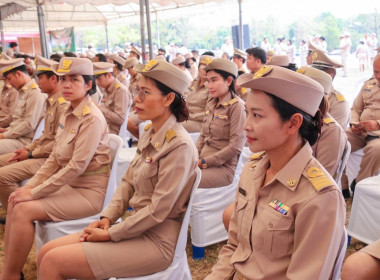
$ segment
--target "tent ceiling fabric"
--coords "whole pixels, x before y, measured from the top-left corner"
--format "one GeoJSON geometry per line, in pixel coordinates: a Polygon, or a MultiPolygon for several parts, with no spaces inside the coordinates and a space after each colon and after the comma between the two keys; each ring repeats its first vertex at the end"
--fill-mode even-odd
{"type": "MultiPolygon", "coordinates": [[[[39,0],[45,16],[47,30],[50,30],[65,27],[76,26],[81,27],[86,26],[103,25],[107,22],[118,19],[139,15],[139,0],[98,0],[94,1],[82,0],[39,0]]],[[[17,4],[24,8],[24,11],[18,10],[12,15],[2,15],[4,28],[5,31],[34,31],[38,30],[37,10],[37,4],[36,0],[2,0],[1,9],[8,4],[17,4]]],[[[226,0],[216,0],[212,1],[202,0],[150,0],[150,11],[152,12],[184,7],[212,2],[221,2],[226,0]]]]}

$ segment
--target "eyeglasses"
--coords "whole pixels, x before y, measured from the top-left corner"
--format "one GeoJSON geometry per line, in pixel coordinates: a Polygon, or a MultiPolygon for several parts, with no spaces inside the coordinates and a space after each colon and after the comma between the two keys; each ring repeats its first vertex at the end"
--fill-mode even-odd
{"type": "MultiPolygon", "coordinates": [[[[137,95],[140,101],[143,102],[145,100],[146,96],[151,95],[156,93],[150,92],[147,92],[143,89],[141,88],[137,90],[137,95]]],[[[157,94],[161,95],[161,93],[157,93],[157,94]]]]}

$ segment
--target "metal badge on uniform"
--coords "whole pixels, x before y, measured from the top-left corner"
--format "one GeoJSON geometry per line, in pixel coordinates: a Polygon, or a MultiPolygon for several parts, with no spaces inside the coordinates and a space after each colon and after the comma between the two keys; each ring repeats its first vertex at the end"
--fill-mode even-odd
{"type": "Polygon", "coordinates": [[[276,199],[273,199],[269,204],[270,207],[274,209],[278,212],[284,215],[288,215],[287,214],[289,210],[289,207],[276,199]]]}
{"type": "Polygon", "coordinates": [[[156,142],[154,145],[155,148],[158,149],[161,147],[161,143],[160,142],[156,142]]]}
{"type": "Polygon", "coordinates": [[[64,129],[64,124],[63,126],[60,122],[58,125],[61,129],[64,129]]]}
{"type": "Polygon", "coordinates": [[[76,130],[75,129],[71,129],[71,133],[75,133],[76,130]]]}
{"type": "Polygon", "coordinates": [[[150,157],[146,157],[145,160],[146,163],[151,163],[152,162],[152,158],[150,157]]]}
{"type": "Polygon", "coordinates": [[[228,120],[228,116],[226,115],[219,114],[215,114],[215,118],[219,119],[228,120]]]}
{"type": "Polygon", "coordinates": [[[245,190],[240,187],[239,188],[239,193],[240,193],[244,196],[246,196],[246,190],[245,190]]]}

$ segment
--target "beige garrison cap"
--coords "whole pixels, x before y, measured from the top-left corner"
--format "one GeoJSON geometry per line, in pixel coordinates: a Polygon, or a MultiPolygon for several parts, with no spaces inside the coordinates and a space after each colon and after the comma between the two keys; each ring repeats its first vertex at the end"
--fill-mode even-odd
{"type": "Polygon", "coordinates": [[[134,65],[134,70],[144,76],[151,78],[160,82],[179,94],[183,94],[188,88],[190,82],[186,74],[177,67],[166,61],[160,60],[153,60],[155,59],[149,61],[149,63],[145,65],[141,64],[134,65]]]}
{"type": "Polygon", "coordinates": [[[305,76],[291,70],[282,67],[266,65],[261,68],[254,74],[243,74],[237,78],[237,85],[241,87],[245,87],[266,92],[276,96],[312,116],[315,115],[319,107],[321,101],[324,95],[323,88],[319,83],[305,76]]]}
{"type": "Polygon", "coordinates": [[[313,51],[318,49],[314,44],[309,41],[308,42],[308,49],[309,51],[313,51]]]}
{"type": "Polygon", "coordinates": [[[285,67],[288,67],[290,62],[290,59],[288,55],[274,55],[270,61],[266,63],[268,64],[266,65],[273,65],[285,67]]]}
{"type": "Polygon", "coordinates": [[[125,59],[124,59],[120,56],[117,54],[112,54],[108,57],[111,59],[117,62],[121,65],[124,66],[125,64],[125,59]]]}
{"type": "Polygon", "coordinates": [[[306,76],[316,81],[322,85],[324,89],[324,93],[328,95],[331,91],[332,87],[332,80],[331,76],[323,71],[310,67],[303,66],[297,70],[297,72],[306,76]]]}
{"type": "Polygon", "coordinates": [[[59,63],[55,61],[48,59],[45,58],[39,55],[37,55],[36,58],[36,74],[38,75],[45,72],[53,71],[52,65],[58,65],[59,63]]]}
{"type": "Polygon", "coordinates": [[[133,45],[130,52],[134,52],[136,54],[140,56],[142,55],[141,51],[140,51],[134,46],[133,45]]]}
{"type": "Polygon", "coordinates": [[[59,76],[70,75],[93,75],[93,66],[92,61],[86,58],[68,57],[64,57],[60,60],[59,64],[53,65],[52,64],[52,68],[53,72],[59,76]]]}
{"type": "Polygon", "coordinates": [[[186,53],[184,57],[187,59],[192,58],[193,57],[192,53],[186,53]]]}
{"type": "Polygon", "coordinates": [[[229,60],[224,59],[220,58],[215,58],[208,64],[207,65],[205,69],[206,71],[213,70],[220,70],[231,74],[235,76],[235,78],[236,78],[238,74],[238,70],[236,64],[229,60]]]}
{"type": "Polygon", "coordinates": [[[186,60],[184,56],[182,55],[177,55],[177,56],[176,58],[172,60],[172,64],[174,65],[178,65],[185,62],[186,60]]]}
{"type": "Polygon", "coordinates": [[[3,60],[8,60],[13,59],[4,52],[0,54],[0,59],[3,60]]]}
{"type": "Polygon", "coordinates": [[[5,74],[13,69],[22,65],[25,65],[24,60],[23,58],[15,58],[17,59],[4,60],[0,60],[0,73],[5,74]]]}
{"type": "Polygon", "coordinates": [[[213,56],[207,55],[203,55],[200,57],[199,64],[207,65],[212,62],[212,61],[214,58],[213,56]]]}
{"type": "Polygon", "coordinates": [[[315,66],[325,67],[330,68],[339,68],[343,67],[343,65],[329,58],[326,53],[318,49],[316,50],[314,50],[311,54],[312,63],[312,67],[315,66]]]}
{"type": "Polygon", "coordinates": [[[155,58],[155,60],[162,60],[166,61],[166,59],[164,55],[157,55],[155,58]]]}
{"type": "Polygon", "coordinates": [[[237,55],[241,57],[246,59],[247,57],[247,53],[239,49],[235,48],[234,49],[234,55],[237,55]]]}
{"type": "Polygon", "coordinates": [[[127,58],[125,61],[125,63],[123,69],[127,69],[133,67],[140,62],[138,60],[136,57],[129,57],[131,58],[127,58]]]}
{"type": "Polygon", "coordinates": [[[96,76],[99,75],[106,73],[112,73],[113,71],[114,64],[105,62],[94,62],[93,64],[93,68],[94,74],[92,74],[96,76]]]}

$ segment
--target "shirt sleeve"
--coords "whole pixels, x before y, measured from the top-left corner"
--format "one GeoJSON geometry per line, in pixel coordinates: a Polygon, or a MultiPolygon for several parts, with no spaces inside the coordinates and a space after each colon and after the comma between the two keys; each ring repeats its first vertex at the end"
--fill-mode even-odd
{"type": "Polygon", "coordinates": [[[333,189],[317,196],[310,200],[299,212],[295,221],[294,249],[286,275],[286,279],[329,279],[331,275],[340,245],[343,234],[346,213],[344,200],[338,190],[333,189]]]}
{"type": "Polygon", "coordinates": [[[180,155],[187,154],[194,154],[191,145],[182,144],[178,142],[168,154],[159,160],[158,177],[158,181],[154,188],[154,192],[150,202],[143,208],[138,211],[133,215],[128,217],[122,222],[113,226],[108,230],[112,241],[118,241],[135,237],[165,220],[172,210],[177,200],[189,179],[192,175],[196,166],[196,160],[195,158],[184,161],[180,155]]]}
{"type": "Polygon", "coordinates": [[[360,116],[363,111],[364,106],[363,97],[363,87],[359,94],[355,99],[353,105],[351,109],[351,122],[359,122],[360,120],[360,116]]]}
{"type": "Polygon", "coordinates": [[[122,125],[125,119],[127,110],[130,102],[128,97],[127,92],[123,92],[119,87],[120,90],[115,91],[114,94],[115,94],[114,101],[114,110],[111,110],[103,105],[100,108],[107,120],[107,121],[118,125],[122,125]]]}
{"type": "Polygon", "coordinates": [[[37,92],[32,92],[28,98],[26,104],[26,108],[25,112],[24,119],[18,122],[17,126],[11,127],[3,134],[5,138],[11,139],[15,139],[23,136],[35,130],[37,126],[43,111],[44,97],[41,93],[37,92]]]}
{"type": "Polygon", "coordinates": [[[204,158],[209,168],[210,167],[220,166],[222,165],[236,155],[239,155],[243,147],[245,139],[245,133],[243,127],[245,120],[245,116],[243,104],[237,101],[237,106],[231,107],[230,124],[230,131],[229,142],[227,146],[213,154],[204,158]]]}
{"type": "MultiPolygon", "coordinates": [[[[75,141],[72,157],[68,164],[53,175],[50,178],[39,185],[32,190],[32,195],[33,199],[38,199],[56,191],[63,185],[68,183],[82,174],[87,168],[91,160],[95,153],[102,136],[101,124],[99,118],[93,117],[84,121],[81,126],[75,141]]],[[[40,173],[41,169],[40,169],[36,175],[40,173]]]]}

